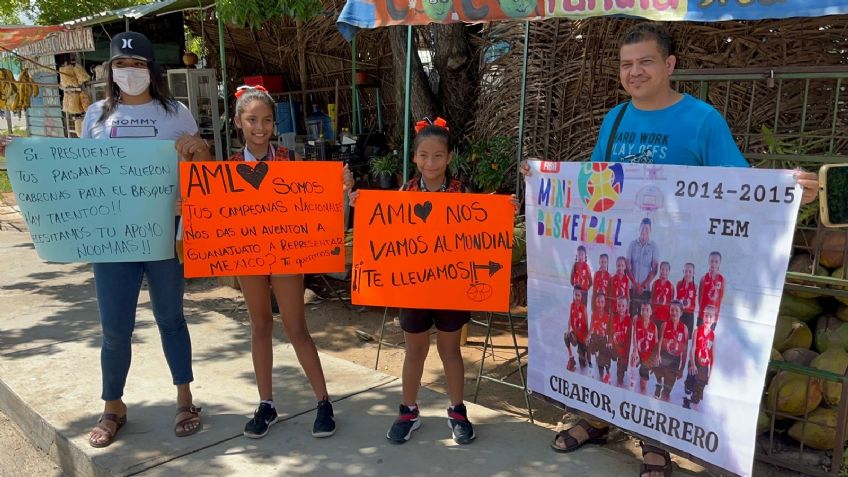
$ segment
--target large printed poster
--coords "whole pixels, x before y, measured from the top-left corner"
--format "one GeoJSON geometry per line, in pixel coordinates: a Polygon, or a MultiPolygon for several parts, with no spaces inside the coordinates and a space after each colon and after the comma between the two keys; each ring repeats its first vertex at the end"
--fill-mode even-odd
{"type": "Polygon", "coordinates": [[[652,165],[648,164],[531,162],[531,175],[526,178],[529,340],[529,386],[533,391],[636,433],[740,475],[752,474],[756,421],[801,193],[790,171],[652,165]]]}

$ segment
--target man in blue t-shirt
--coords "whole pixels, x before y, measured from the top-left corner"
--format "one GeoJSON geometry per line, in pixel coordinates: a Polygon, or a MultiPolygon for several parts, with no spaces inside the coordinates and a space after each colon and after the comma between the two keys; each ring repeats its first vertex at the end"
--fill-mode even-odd
{"type": "MultiPolygon", "coordinates": [[[[634,25],[625,33],[620,50],[620,81],[632,100],[614,107],[604,118],[591,161],[668,164],[675,165],[749,167],[736,145],[726,122],[717,110],[710,105],[687,94],[682,94],[672,89],[670,79],[676,65],[674,44],[667,30],[658,23],[647,22],[634,25]]],[[[587,443],[605,443],[609,429],[609,424],[586,415],[576,425],[557,434],[551,445],[558,452],[570,452],[587,443]]],[[[665,449],[642,442],[643,462],[639,477],[667,477],[671,475],[671,457],[665,449]]],[[[813,201],[818,189],[816,174],[799,171],[795,177],[804,190],[802,202],[807,203],[813,201]]],[[[526,176],[530,175],[529,165],[523,162],[519,170],[526,176]]]]}

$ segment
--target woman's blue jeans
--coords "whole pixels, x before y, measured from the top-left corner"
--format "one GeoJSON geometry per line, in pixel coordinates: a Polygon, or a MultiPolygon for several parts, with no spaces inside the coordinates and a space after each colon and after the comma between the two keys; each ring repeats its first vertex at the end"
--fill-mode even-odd
{"type": "Polygon", "coordinates": [[[185,284],[182,265],[175,258],[161,261],[101,263],[93,263],[96,291],[103,337],[101,350],[102,400],[116,400],[122,397],[131,361],[131,338],[135,326],[136,310],[143,277],[146,275],[153,312],[159,331],[165,356],[175,385],[190,383],[193,379],[191,363],[191,345],[189,333],[183,312],[183,296],[185,284]]]}

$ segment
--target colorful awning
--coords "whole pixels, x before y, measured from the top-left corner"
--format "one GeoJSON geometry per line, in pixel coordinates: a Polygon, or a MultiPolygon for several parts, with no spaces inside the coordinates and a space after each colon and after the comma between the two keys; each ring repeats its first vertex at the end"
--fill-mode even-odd
{"type": "Polygon", "coordinates": [[[44,39],[52,33],[66,30],[68,28],[62,25],[44,26],[36,26],[4,25],[0,27],[0,46],[6,50],[12,50],[44,39]]]}
{"type": "Polygon", "coordinates": [[[620,15],[667,21],[712,21],[771,19],[795,17],[814,17],[848,13],[848,0],[347,0],[338,20],[338,26],[344,37],[351,39],[358,29],[398,25],[422,25],[430,23],[452,23],[456,22],[475,23],[505,20],[538,20],[548,18],[581,19],[599,16],[620,15]]]}

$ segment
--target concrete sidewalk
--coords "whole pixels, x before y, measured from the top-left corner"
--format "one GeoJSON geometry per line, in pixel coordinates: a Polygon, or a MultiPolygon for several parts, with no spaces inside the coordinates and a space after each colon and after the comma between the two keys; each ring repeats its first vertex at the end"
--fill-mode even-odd
{"type": "Polygon", "coordinates": [[[570,474],[600,476],[637,475],[638,464],[631,458],[593,445],[573,454],[557,454],[549,449],[551,431],[477,405],[468,405],[479,438],[470,446],[458,446],[451,441],[444,416],[447,397],[423,388],[420,397],[424,425],[405,446],[391,445],[384,434],[395,416],[400,398],[399,379],[323,354],[322,360],[338,423],[338,433],[329,439],[314,439],[310,433],[316,403],[289,344],[275,344],[275,396],[282,419],[263,440],[248,440],[240,434],[257,401],[250,355],[250,328],[221,314],[204,308],[202,301],[185,304],[193,343],[195,381],[193,388],[196,404],[203,407],[204,429],[195,436],[180,439],[173,436],[174,393],[145,290],[142,294],[134,339],[133,362],[125,394],[129,421],[111,447],[97,450],[88,446],[86,436],[101,409],[99,356],[100,334],[90,266],[78,264],[49,264],[39,261],[26,233],[0,231],[0,254],[3,258],[0,301],[0,408],[68,474],[89,475],[199,476],[248,475],[254,476],[305,475],[427,476],[431,475],[518,476],[570,474]]]}

